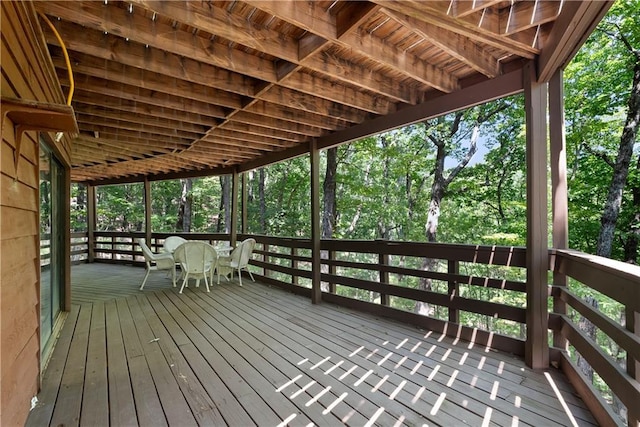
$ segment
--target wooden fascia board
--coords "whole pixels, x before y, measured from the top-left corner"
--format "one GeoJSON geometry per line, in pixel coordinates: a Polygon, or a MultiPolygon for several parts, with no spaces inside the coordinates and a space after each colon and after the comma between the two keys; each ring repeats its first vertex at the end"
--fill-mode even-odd
{"type": "Polygon", "coordinates": [[[539,57],[537,75],[538,81],[548,82],[557,70],[565,67],[573,57],[607,12],[614,1],[595,1],[565,1],[562,12],[556,21],[547,39],[546,45],[541,52],[539,57]]]}

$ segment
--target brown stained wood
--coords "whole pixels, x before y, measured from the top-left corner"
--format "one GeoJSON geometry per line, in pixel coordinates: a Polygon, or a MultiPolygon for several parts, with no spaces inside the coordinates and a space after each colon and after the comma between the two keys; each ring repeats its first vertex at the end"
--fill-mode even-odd
{"type": "Polygon", "coordinates": [[[122,335],[126,353],[131,385],[134,395],[134,402],[138,419],[138,423],[144,425],[168,425],[155,387],[151,375],[150,370],[142,350],[142,345],[139,341],[131,314],[127,305],[126,300],[117,300],[118,314],[121,324],[122,335]]]}
{"type": "MultiPolygon", "coordinates": [[[[558,2],[545,0],[534,3],[482,1],[429,2],[384,0],[361,4],[346,1],[284,4],[268,1],[195,3],[137,0],[131,3],[38,1],[34,8],[51,16],[68,49],[76,76],[77,102],[73,105],[85,124],[88,116],[97,117],[87,130],[104,132],[113,127],[112,139],[158,125],[177,132],[196,131],[187,144],[194,144],[201,135],[215,134],[216,126],[223,125],[234,148],[244,147],[244,139],[267,138],[269,142],[258,156],[232,159],[221,158],[212,153],[203,153],[201,162],[186,154],[184,166],[161,167],[162,162],[132,162],[125,158],[112,157],[107,159],[122,168],[95,168],[90,165],[108,160],[86,152],[72,170],[73,180],[128,180],[178,172],[199,174],[203,164],[234,164],[241,171],[300,155],[297,145],[285,154],[279,150],[318,136],[321,149],[453,111],[441,93],[453,94],[459,109],[516,92],[522,87],[502,94],[483,86],[479,101],[469,83],[501,78],[502,69],[521,72],[525,60],[542,58],[541,75],[544,82],[570,58],[612,2],[571,2],[559,12],[558,2]],[[110,108],[101,118],[100,107],[110,108]],[[171,119],[183,125],[173,126],[171,119]],[[267,104],[279,105],[271,110],[267,104]],[[416,104],[416,110],[405,107],[416,104]]],[[[17,50],[47,42],[63,88],[67,90],[68,78],[59,43],[47,26],[41,35],[38,28],[28,31],[35,41],[4,37],[2,46],[17,50]]],[[[42,95],[62,95],[50,66],[44,66],[46,77],[39,79],[42,95]]],[[[21,57],[3,55],[3,70],[18,80],[21,57]]],[[[19,35],[16,14],[8,13],[9,28],[19,35]]],[[[40,54],[26,54],[27,61],[51,61],[40,54]]],[[[143,135],[152,146],[160,132],[153,131],[143,135]]],[[[10,94],[13,88],[3,79],[2,92],[10,94]]],[[[32,91],[39,86],[26,83],[32,91]]],[[[495,87],[507,87],[501,81],[495,87]]]]}
{"type": "Polygon", "coordinates": [[[78,425],[80,419],[81,407],[84,384],[84,380],[86,369],[87,348],[91,319],[92,306],[85,306],[80,308],[78,316],[78,321],[69,349],[64,372],[62,376],[60,386],[51,420],[51,425],[78,425]]]}
{"type": "Polygon", "coordinates": [[[549,363],[547,332],[547,299],[548,295],[547,286],[548,257],[547,226],[547,127],[546,123],[547,111],[547,92],[545,84],[537,83],[535,77],[535,64],[529,62],[525,67],[523,76],[524,86],[526,123],[527,171],[527,285],[527,332],[526,359],[529,366],[535,368],[546,368],[549,363]]]}
{"type": "Polygon", "coordinates": [[[109,420],[112,425],[132,425],[137,423],[136,410],[134,405],[132,388],[129,377],[129,373],[123,340],[120,330],[120,322],[115,301],[104,302],[107,346],[108,373],[109,395],[109,420]]]}
{"type": "Polygon", "coordinates": [[[634,379],[630,378],[620,366],[601,349],[593,344],[589,337],[574,324],[568,317],[563,315],[562,318],[562,326],[561,330],[563,335],[569,342],[601,377],[626,406],[631,406],[640,400],[640,384],[634,379]]]}
{"type": "MultiPolygon", "coordinates": [[[[493,390],[492,375],[502,383],[507,390],[499,393],[506,399],[510,392],[527,393],[532,400],[531,405],[535,406],[535,402],[553,405],[548,385],[545,389],[543,382],[534,382],[525,387],[520,386],[518,382],[523,381],[522,371],[515,366],[508,368],[513,360],[504,359],[491,367],[487,367],[485,377],[481,379],[474,380],[472,375],[475,371],[472,365],[482,363],[482,358],[474,358],[473,354],[469,357],[453,346],[453,351],[439,348],[436,343],[441,340],[436,336],[426,341],[430,341],[431,349],[428,345],[420,350],[427,350],[433,361],[421,364],[414,372],[415,367],[414,363],[419,362],[419,358],[415,358],[413,351],[414,342],[407,342],[409,338],[403,330],[396,336],[392,330],[387,330],[387,338],[391,340],[397,339],[400,344],[386,347],[389,352],[383,351],[381,347],[372,346],[369,338],[378,337],[378,331],[366,322],[366,317],[356,320],[346,317],[336,322],[333,317],[327,319],[316,309],[301,310],[295,306],[291,306],[287,311],[297,325],[305,330],[311,327],[317,333],[309,339],[313,345],[302,340],[299,344],[313,348],[322,347],[334,348],[336,344],[352,349],[360,343],[366,347],[357,353],[357,359],[351,356],[351,361],[361,360],[359,364],[362,368],[367,369],[366,364],[370,363],[380,376],[386,372],[392,377],[401,376],[402,370],[414,373],[407,376],[418,375],[409,381],[416,381],[416,385],[424,384],[420,381],[430,382],[429,389],[437,397],[438,386],[444,386],[448,383],[447,377],[435,376],[429,380],[430,374],[429,368],[434,369],[438,365],[436,361],[441,363],[437,373],[455,375],[455,381],[469,384],[473,382],[473,389],[481,389],[488,393],[493,390]],[[322,340],[326,333],[338,337],[328,341],[322,340]],[[341,338],[343,333],[350,335],[349,339],[341,338]],[[466,357],[461,365],[456,360],[461,360],[466,357]],[[385,372],[385,366],[390,370],[385,372]],[[359,320],[364,323],[358,325],[359,320]],[[354,328],[354,323],[359,326],[354,328]],[[458,375],[454,374],[457,369],[458,375]]],[[[252,293],[249,297],[258,304],[265,304],[266,313],[273,309],[272,304],[269,300],[260,298],[260,293],[258,289],[246,289],[252,293]]],[[[282,333],[295,338],[296,327],[285,326],[282,333]]],[[[245,309],[247,315],[254,317],[259,321],[272,325],[275,316],[262,320],[245,309]]],[[[464,400],[470,401],[465,388],[460,386],[456,388],[461,391],[459,396],[460,402],[464,400]]],[[[496,402],[494,409],[509,411],[510,405],[502,405],[503,402],[496,402]]],[[[237,298],[238,310],[244,310],[241,306],[241,300],[237,298]]],[[[372,386],[376,386],[376,381],[370,378],[369,382],[372,386]]],[[[538,422],[543,424],[549,422],[539,417],[538,422]]],[[[399,380],[389,378],[390,382],[398,384],[399,380]]],[[[482,406],[477,415],[484,415],[482,406]]],[[[512,419],[508,418],[501,422],[510,423],[512,419]]],[[[452,393],[450,389],[445,389],[448,396],[452,393]]],[[[582,407],[578,400],[570,403],[578,402],[578,410],[582,407]]],[[[309,358],[309,362],[313,364],[313,359],[309,358]]],[[[415,337],[424,338],[421,334],[415,337]]],[[[562,416],[556,412],[555,416],[562,416]]],[[[536,417],[532,412],[530,416],[536,417]]],[[[456,402],[456,397],[451,399],[456,402]]],[[[392,386],[389,390],[395,390],[392,386]]],[[[587,415],[587,420],[591,418],[587,415]]],[[[462,419],[457,418],[458,422],[462,419]]]]}
{"type": "Polygon", "coordinates": [[[618,323],[613,321],[608,317],[584,302],[582,299],[569,290],[561,286],[555,286],[552,291],[553,295],[559,298],[583,316],[591,321],[595,326],[609,337],[618,343],[625,352],[633,359],[640,360],[640,337],[628,331],[618,323]]]}
{"type": "Polygon", "coordinates": [[[107,367],[107,354],[105,316],[105,308],[103,303],[95,303],[93,306],[87,351],[86,364],[85,386],[83,390],[81,420],[88,425],[105,425],[109,423],[107,367]]]}
{"type": "MultiPolygon", "coordinates": [[[[395,425],[400,419],[404,423],[447,425],[466,423],[477,425],[488,419],[492,425],[512,425],[515,416],[522,424],[545,425],[570,425],[570,421],[543,373],[526,368],[522,360],[504,353],[485,350],[484,346],[441,336],[441,332],[418,329],[331,304],[313,305],[308,299],[248,281],[240,288],[236,280],[215,285],[209,294],[193,287],[180,296],[164,277],[156,277],[165,289],[133,291],[131,296],[104,303],[106,338],[121,336],[109,351],[109,368],[123,380],[131,374],[131,396],[125,387],[117,406],[144,412],[144,405],[158,400],[159,389],[141,387],[145,382],[140,374],[144,365],[151,383],[163,371],[177,379],[182,371],[187,382],[194,385],[181,390],[163,387],[163,393],[177,393],[173,402],[158,411],[174,417],[171,405],[183,401],[192,406],[196,419],[204,420],[209,412],[205,403],[215,404],[224,420],[217,425],[277,424],[286,419],[293,425],[365,424],[375,418],[380,425],[395,425]],[[323,413],[333,403],[330,413],[323,413]],[[442,401],[431,415],[442,395],[442,401]]],[[[74,267],[74,290],[81,277],[100,277],[103,283],[92,284],[96,291],[107,285],[132,289],[144,273],[144,268],[84,264],[74,267]]],[[[579,425],[595,425],[593,419],[559,372],[551,369],[550,374],[579,425]]],[[[70,336],[77,322],[71,320],[63,330],[63,336],[70,336]]],[[[54,351],[54,360],[66,360],[64,346],[54,351]]],[[[162,418],[155,422],[160,426],[167,421],[162,418]]]]}

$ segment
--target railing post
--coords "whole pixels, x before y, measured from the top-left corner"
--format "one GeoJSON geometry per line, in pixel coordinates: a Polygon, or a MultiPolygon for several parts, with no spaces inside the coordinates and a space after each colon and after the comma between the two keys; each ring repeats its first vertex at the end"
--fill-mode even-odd
{"type": "Polygon", "coordinates": [[[268,244],[263,244],[263,261],[265,265],[263,268],[263,276],[268,277],[269,277],[270,273],[270,271],[266,266],[270,261],[270,257],[267,254],[268,251],[269,253],[270,247],[268,244]]]}
{"type": "Polygon", "coordinates": [[[311,203],[311,213],[310,217],[311,223],[311,250],[312,272],[312,293],[311,295],[312,303],[316,304],[320,303],[322,299],[321,278],[321,241],[320,218],[320,185],[319,176],[320,156],[316,138],[312,139],[309,148],[310,157],[311,203]]]}
{"type": "MultiPolygon", "coordinates": [[[[389,264],[389,255],[386,253],[379,253],[379,282],[382,284],[389,284],[389,274],[386,268],[389,264]]],[[[390,304],[389,295],[380,292],[380,304],[382,305],[389,306],[390,304]]],[[[383,240],[378,240],[378,242],[383,244],[383,240]]],[[[385,247],[386,250],[386,244],[385,247]]]]}
{"type": "MultiPolygon", "coordinates": [[[[299,269],[298,268],[298,261],[293,257],[296,257],[298,253],[296,247],[292,246],[290,252],[290,253],[292,257],[291,264],[291,268],[295,270],[299,269]]],[[[298,279],[298,275],[294,274],[292,276],[292,284],[294,285],[298,285],[299,283],[298,279]]]]}
{"type": "MultiPolygon", "coordinates": [[[[549,115],[550,155],[552,198],[552,243],[555,249],[568,249],[568,199],[566,165],[566,149],[564,119],[563,70],[558,70],[553,76],[549,83],[549,115]]],[[[553,346],[564,350],[568,350],[568,342],[559,331],[553,331],[553,346]]],[[[567,305],[561,298],[553,297],[553,311],[558,314],[567,315],[567,305]]],[[[557,286],[568,286],[568,280],[566,275],[553,271],[553,284],[557,286]]]]}
{"type": "Polygon", "coordinates": [[[91,185],[87,185],[87,248],[88,252],[87,261],[90,263],[94,262],[95,256],[95,236],[96,214],[96,197],[95,186],[91,185]]]}
{"type": "MultiPolygon", "coordinates": [[[[459,297],[459,285],[457,280],[450,279],[448,282],[448,289],[449,301],[451,302],[454,297],[459,297]]],[[[459,275],[459,261],[455,260],[448,260],[448,275],[459,275]]],[[[459,323],[459,310],[451,308],[449,305],[448,310],[448,314],[449,322],[455,323],[459,323]]]]}
{"type": "MultiPolygon", "coordinates": [[[[151,191],[150,182],[145,176],[144,183],[144,189],[145,211],[145,240],[150,247],[153,247],[151,241],[152,227],[151,223],[152,211],[151,191]]],[[[133,249],[135,240],[136,239],[132,238],[132,251],[133,249]]],[[[135,256],[132,257],[135,259],[135,256]]]]}
{"type": "MultiPolygon", "coordinates": [[[[625,309],[626,319],[626,329],[637,336],[640,336],[640,313],[636,312],[633,308],[627,305],[625,309]]],[[[638,360],[627,352],[627,373],[637,381],[640,381],[640,360],[638,360]]],[[[640,426],[640,408],[636,407],[627,407],[627,426],[640,426]]]]}
{"type": "MultiPolygon", "coordinates": [[[[335,261],[336,259],[336,252],[332,250],[328,250],[328,260],[331,261],[335,261]]],[[[337,271],[337,267],[334,264],[330,263],[329,266],[329,274],[332,275],[336,275],[337,271]]],[[[337,293],[336,292],[336,284],[330,280],[329,285],[329,292],[333,294],[337,293]]]]}
{"type": "Polygon", "coordinates": [[[524,67],[523,79],[526,123],[527,203],[527,235],[526,254],[527,280],[526,284],[527,298],[526,314],[527,336],[525,347],[525,361],[528,366],[535,369],[546,369],[549,365],[548,330],[548,283],[547,279],[548,265],[547,180],[547,88],[546,83],[537,81],[535,61],[529,61],[524,67]]]}

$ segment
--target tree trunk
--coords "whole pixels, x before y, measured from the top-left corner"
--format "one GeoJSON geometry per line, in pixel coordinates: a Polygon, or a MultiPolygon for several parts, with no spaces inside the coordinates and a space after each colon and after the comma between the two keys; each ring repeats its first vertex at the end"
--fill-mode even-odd
{"type": "MultiPolygon", "coordinates": [[[[477,147],[477,141],[479,134],[479,125],[482,119],[478,118],[471,137],[469,148],[464,158],[451,171],[447,177],[444,176],[445,164],[445,160],[448,154],[446,145],[447,139],[451,139],[459,129],[460,122],[463,114],[458,112],[450,127],[449,132],[446,138],[434,136],[429,137],[437,149],[433,173],[434,180],[432,185],[430,202],[427,221],[425,225],[426,241],[432,243],[437,241],[437,232],[441,208],[441,203],[448,186],[459,173],[464,169],[476,151],[477,147]]],[[[429,304],[424,302],[416,301],[414,311],[419,314],[426,315],[431,315],[431,310],[429,304]]],[[[437,259],[424,258],[421,269],[425,271],[436,271],[438,263],[437,259]]],[[[429,278],[421,278],[419,282],[419,289],[428,291],[432,290],[432,280],[429,278]]]]}
{"type": "MultiPolygon", "coordinates": [[[[337,163],[337,147],[327,149],[327,158],[325,176],[323,186],[323,208],[321,234],[321,239],[332,239],[335,227],[337,210],[336,205],[336,185],[337,163]]],[[[323,281],[321,284],[321,291],[325,292],[329,292],[329,283],[323,281]]],[[[328,273],[329,269],[327,264],[321,263],[321,273],[328,273]]],[[[329,257],[328,251],[321,251],[321,259],[327,260],[329,257]]]]}
{"type": "Polygon", "coordinates": [[[634,264],[639,264],[640,230],[640,155],[638,158],[636,165],[636,179],[631,181],[630,183],[632,195],[633,213],[624,244],[624,261],[634,264]]]}
{"type": "Polygon", "coordinates": [[[325,176],[323,187],[323,207],[322,224],[321,237],[325,239],[329,239],[333,237],[333,232],[335,228],[336,216],[336,184],[337,162],[337,148],[334,147],[327,150],[327,160],[325,176]]]}
{"type": "MultiPolygon", "coordinates": [[[[577,324],[580,329],[596,344],[596,335],[597,329],[595,325],[583,316],[580,316],[577,324]]],[[[578,355],[577,364],[583,373],[588,379],[590,383],[593,383],[593,379],[594,375],[593,369],[587,361],[583,359],[581,355],[578,355]]],[[[585,303],[592,306],[594,309],[598,310],[599,304],[597,300],[590,296],[585,298],[585,303]]]]}
{"type": "Polygon", "coordinates": [[[218,232],[222,232],[227,233],[231,232],[231,175],[221,175],[220,178],[220,187],[221,193],[220,202],[220,206],[221,216],[225,219],[221,222],[224,224],[224,231],[220,226],[220,217],[218,217],[218,232]]]}
{"type": "Polygon", "coordinates": [[[627,117],[621,137],[616,160],[606,202],[601,219],[601,227],[597,245],[596,254],[601,256],[610,257],[613,243],[614,234],[622,203],[622,198],[632,156],[640,119],[640,58],[636,58],[631,92],[629,97],[627,117]]]}
{"type": "Polygon", "coordinates": [[[186,179],[181,179],[182,189],[181,195],[179,203],[178,216],[176,227],[176,231],[191,232],[192,208],[192,179],[188,178],[186,179]]]}
{"type": "Polygon", "coordinates": [[[262,234],[266,234],[266,211],[265,188],[265,184],[266,174],[264,168],[259,168],[259,180],[258,184],[259,202],[259,209],[260,231],[262,234]]]}

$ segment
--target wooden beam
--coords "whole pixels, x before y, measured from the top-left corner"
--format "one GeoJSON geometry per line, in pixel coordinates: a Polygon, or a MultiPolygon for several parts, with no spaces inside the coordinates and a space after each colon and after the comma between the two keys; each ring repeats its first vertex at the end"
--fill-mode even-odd
{"type": "MultiPolygon", "coordinates": [[[[103,33],[116,34],[121,37],[122,42],[129,44],[137,43],[143,46],[148,45],[169,53],[192,59],[199,62],[226,69],[251,77],[267,81],[276,81],[275,67],[272,62],[237,49],[221,49],[208,39],[195,35],[186,36],[177,29],[161,20],[152,21],[141,14],[130,13],[124,8],[98,2],[86,2],[77,4],[72,2],[48,2],[41,5],[45,13],[61,18],[66,21],[82,23],[86,29],[82,32],[83,38],[89,28],[103,33]]],[[[111,54],[119,55],[120,47],[125,48],[121,42],[120,46],[110,46],[111,54]]]]}
{"type": "Polygon", "coordinates": [[[548,37],[543,50],[540,54],[538,62],[538,79],[543,82],[548,81],[558,69],[564,69],[612,5],[614,1],[570,1],[564,2],[562,12],[555,22],[552,30],[548,37]]]}
{"type": "Polygon", "coordinates": [[[532,59],[539,53],[538,49],[497,34],[497,29],[488,29],[470,15],[456,19],[447,15],[447,2],[426,1],[407,1],[371,0],[382,6],[423,21],[423,25],[432,25],[438,28],[443,28],[466,37],[476,42],[485,44],[497,49],[505,54],[509,53],[527,59],[532,59]]]}
{"type": "Polygon", "coordinates": [[[321,98],[316,95],[307,94],[294,89],[282,88],[284,87],[276,86],[261,94],[260,98],[265,101],[275,104],[285,106],[294,109],[345,120],[352,123],[360,123],[366,119],[371,115],[367,111],[357,108],[350,108],[338,102],[321,98]]]}
{"type": "MultiPolygon", "coordinates": [[[[55,21],[55,25],[65,43],[67,49],[73,52],[80,52],[110,61],[117,59],[118,63],[199,84],[204,84],[233,93],[246,96],[253,96],[256,80],[235,72],[196,61],[190,56],[184,57],[138,43],[129,43],[123,38],[90,29],[71,22],[55,21]]],[[[47,44],[59,46],[59,42],[53,34],[46,31],[47,44]]]]}
{"type": "MultiPolygon", "coordinates": [[[[372,37],[367,37],[344,29],[346,18],[336,18],[319,6],[300,2],[282,2],[275,0],[249,0],[245,2],[257,8],[337,44],[371,60],[382,63],[400,72],[446,92],[450,92],[458,88],[457,80],[443,71],[404,51],[399,51],[393,46],[384,44],[382,40],[372,37]],[[341,27],[337,28],[336,20],[340,21],[341,27]]],[[[322,72],[330,63],[317,54],[305,59],[304,66],[322,72]]],[[[402,88],[395,84],[396,90],[389,94],[395,98],[401,89],[408,92],[411,88],[402,88]]],[[[413,104],[410,94],[406,93],[401,97],[404,102],[413,104]]],[[[366,1],[357,8],[370,8],[366,1]]],[[[368,14],[376,9],[365,9],[368,14]]],[[[334,63],[337,58],[332,58],[334,63]]],[[[369,15],[365,14],[364,19],[369,15]]]]}
{"type": "MultiPolygon", "coordinates": [[[[118,62],[79,52],[71,52],[74,76],[84,75],[120,83],[131,86],[138,86],[152,91],[189,99],[232,109],[243,108],[243,96],[226,90],[215,88],[215,80],[210,84],[201,84],[182,79],[179,73],[175,72],[171,75],[162,74],[144,69],[131,66],[118,62]]],[[[66,70],[66,64],[62,54],[57,46],[51,45],[52,57],[56,68],[66,70]]]]}
{"type": "Polygon", "coordinates": [[[527,304],[526,312],[527,336],[525,348],[525,362],[533,369],[546,369],[549,364],[548,336],[547,326],[548,322],[547,301],[548,296],[547,281],[548,262],[547,207],[547,129],[546,125],[547,89],[546,84],[536,83],[535,63],[529,62],[524,68],[523,76],[524,84],[526,124],[527,180],[527,304]]]}
{"type": "Polygon", "coordinates": [[[519,2],[513,3],[499,13],[499,34],[509,35],[550,22],[554,21],[564,6],[563,2],[556,1],[536,2],[519,2]]]}
{"type": "Polygon", "coordinates": [[[456,92],[435,97],[421,104],[403,109],[393,114],[377,118],[338,132],[322,137],[318,139],[318,147],[322,149],[349,142],[414,123],[487,102],[520,92],[523,88],[522,71],[518,70],[503,75],[491,80],[485,81],[456,92]]]}
{"type": "Polygon", "coordinates": [[[428,25],[422,25],[422,23],[410,17],[388,9],[383,9],[383,12],[401,24],[407,27],[412,28],[414,32],[427,40],[448,54],[488,77],[494,77],[501,74],[501,67],[499,61],[489,52],[484,47],[473,41],[449,30],[428,25]]]}
{"type": "Polygon", "coordinates": [[[78,122],[81,130],[91,126],[101,126],[127,130],[179,137],[187,139],[197,139],[204,135],[207,129],[206,127],[191,124],[165,120],[159,120],[153,117],[147,117],[139,115],[123,115],[119,116],[115,115],[99,114],[95,115],[78,112],[76,116],[78,122]]]}
{"type": "Polygon", "coordinates": [[[312,251],[311,255],[312,261],[312,303],[318,304],[322,301],[321,278],[321,249],[320,245],[321,241],[320,218],[320,182],[319,178],[320,158],[317,142],[314,139],[309,145],[310,158],[311,200],[310,206],[311,212],[310,218],[311,222],[311,235],[312,251]]]}
{"type": "MultiPolygon", "coordinates": [[[[552,190],[552,233],[553,247],[559,249],[568,249],[568,199],[567,176],[565,130],[564,123],[564,104],[563,73],[559,69],[552,78],[549,84],[549,109],[551,180],[552,190]]],[[[568,281],[567,275],[554,271],[553,278],[553,284],[559,286],[568,286],[568,281]]],[[[558,331],[554,331],[554,346],[563,349],[567,348],[567,341],[558,331]]],[[[566,303],[558,298],[554,298],[554,313],[567,314],[566,303]]]]}

